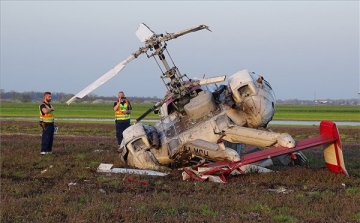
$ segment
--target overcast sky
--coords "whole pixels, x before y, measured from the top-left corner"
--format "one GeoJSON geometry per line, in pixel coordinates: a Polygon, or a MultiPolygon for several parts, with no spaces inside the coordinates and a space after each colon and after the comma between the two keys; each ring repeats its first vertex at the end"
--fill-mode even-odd
{"type": "MultiPolygon", "coordinates": [[[[183,36],[168,42],[168,50],[181,73],[186,74],[191,78],[212,77],[222,75],[229,76],[240,70],[246,69],[263,76],[272,86],[278,99],[344,99],[357,98],[360,90],[359,31],[359,1],[5,1],[1,0],[1,89],[8,91],[42,91],[60,92],[76,94],[138,49],[144,45],[136,37],[135,32],[140,23],[144,23],[157,33],[176,32],[202,24],[208,25],[212,31],[203,30],[183,36]]],[[[116,96],[118,91],[123,90],[127,96],[155,96],[162,98],[167,91],[160,77],[161,73],[153,58],[149,59],[143,54],[131,62],[116,76],[95,90],[93,94],[104,96],[116,96]]]]}

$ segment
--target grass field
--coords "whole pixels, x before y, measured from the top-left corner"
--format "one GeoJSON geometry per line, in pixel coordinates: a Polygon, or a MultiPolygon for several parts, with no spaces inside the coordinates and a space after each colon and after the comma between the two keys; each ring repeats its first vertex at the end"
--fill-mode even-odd
{"type": "MultiPolygon", "coordinates": [[[[55,113],[56,117],[67,118],[114,118],[113,104],[109,103],[99,104],[76,103],[69,105],[62,103],[54,103],[55,113]]],[[[39,117],[39,104],[31,103],[21,103],[1,102],[1,116],[7,117],[11,116],[16,117],[39,117]]],[[[133,110],[132,113],[132,117],[137,118],[153,105],[152,104],[140,103],[132,103],[133,110]]],[[[146,118],[151,119],[155,119],[159,116],[153,113],[152,113],[146,118]]]]}
{"type": "MultiPolygon", "coordinates": [[[[61,123],[59,133],[55,136],[52,155],[40,156],[41,129],[36,122],[5,120],[1,122],[1,194],[1,215],[0,222],[7,223],[23,222],[64,223],[92,222],[103,223],[115,222],[130,223],[167,222],[171,223],[198,222],[232,222],[307,223],[335,223],[360,222],[360,150],[359,129],[351,127],[339,128],[343,149],[345,163],[349,176],[332,173],[325,168],[323,153],[321,148],[315,148],[304,152],[309,161],[309,167],[300,167],[274,166],[275,172],[264,174],[255,173],[230,177],[227,184],[182,180],[181,170],[172,170],[166,177],[108,173],[98,173],[96,169],[100,163],[112,163],[116,167],[125,167],[116,152],[117,145],[114,126],[101,123],[61,123]]],[[[318,134],[318,128],[311,126],[307,127],[301,126],[297,127],[277,126],[271,130],[278,132],[287,132],[298,141],[318,134]]]]}
{"type": "Polygon", "coordinates": [[[360,121],[360,106],[346,106],[314,105],[277,105],[274,119],[277,120],[323,120],[328,119],[326,120],[341,121],[360,121]]]}
{"type": "MultiPolygon", "coordinates": [[[[344,106],[304,105],[277,105],[274,120],[301,120],[316,121],[325,119],[335,121],[360,121],[360,106],[344,106]]],[[[76,103],[69,105],[62,103],[54,104],[55,110],[55,118],[114,118],[114,113],[112,109],[113,105],[111,103],[97,104],[76,103]]],[[[38,117],[39,105],[34,103],[20,103],[2,102],[0,105],[1,106],[0,117],[38,117]]],[[[133,111],[131,116],[135,119],[139,117],[147,110],[152,107],[153,104],[145,103],[132,103],[133,111]]],[[[159,118],[158,114],[151,113],[144,119],[155,119],[159,118]]]]}

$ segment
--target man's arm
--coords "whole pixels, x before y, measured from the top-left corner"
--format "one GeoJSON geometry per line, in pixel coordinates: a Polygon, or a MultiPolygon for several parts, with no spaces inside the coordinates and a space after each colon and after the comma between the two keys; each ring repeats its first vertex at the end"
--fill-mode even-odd
{"type": "Polygon", "coordinates": [[[44,114],[48,114],[52,111],[54,111],[54,107],[51,106],[49,109],[43,104],[41,106],[41,110],[44,114]]]}
{"type": "Polygon", "coordinates": [[[115,113],[117,111],[120,104],[120,101],[116,101],[118,102],[114,102],[114,104],[113,109],[115,113]]]}

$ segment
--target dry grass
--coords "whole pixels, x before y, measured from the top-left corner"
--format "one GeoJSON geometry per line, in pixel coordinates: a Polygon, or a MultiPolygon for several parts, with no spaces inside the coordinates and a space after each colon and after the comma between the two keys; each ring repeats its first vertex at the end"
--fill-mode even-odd
{"type": "MultiPolygon", "coordinates": [[[[266,174],[248,174],[229,178],[227,184],[220,184],[208,182],[183,181],[179,170],[173,170],[168,176],[162,177],[121,174],[96,173],[96,168],[101,163],[113,163],[115,168],[123,166],[116,154],[116,143],[114,126],[107,124],[80,124],[62,123],[54,142],[53,155],[39,156],[41,132],[36,122],[24,122],[2,121],[1,129],[1,222],[360,222],[360,155],[359,128],[340,128],[344,151],[344,158],[350,177],[325,170],[321,149],[309,150],[305,152],[310,161],[310,167],[273,167],[279,171],[266,174]],[[286,189],[284,193],[277,193],[268,189],[286,189]],[[148,182],[148,186],[141,183],[148,182]]],[[[318,131],[316,127],[274,127],[273,131],[288,132],[297,140],[316,135],[318,131]]]]}

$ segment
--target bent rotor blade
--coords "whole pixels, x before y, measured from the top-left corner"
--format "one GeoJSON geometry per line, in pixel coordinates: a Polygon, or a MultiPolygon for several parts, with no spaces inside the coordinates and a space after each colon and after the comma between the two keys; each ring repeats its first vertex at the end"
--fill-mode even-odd
{"type": "Polygon", "coordinates": [[[135,33],[138,38],[141,42],[146,42],[148,40],[155,34],[146,24],[143,23],[142,22],[135,33]]]}
{"type": "Polygon", "coordinates": [[[136,54],[132,54],[126,59],[118,64],[112,69],[110,70],[91,84],[84,89],[80,92],[74,96],[66,102],[68,105],[72,102],[77,99],[82,98],[106,82],[120,72],[125,66],[127,64],[131,61],[137,57],[137,55],[136,54]]]}

